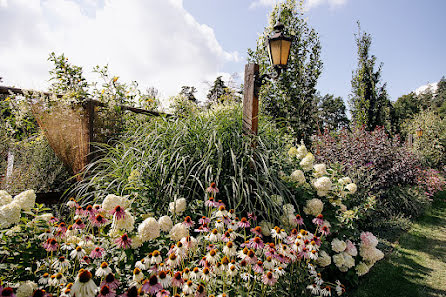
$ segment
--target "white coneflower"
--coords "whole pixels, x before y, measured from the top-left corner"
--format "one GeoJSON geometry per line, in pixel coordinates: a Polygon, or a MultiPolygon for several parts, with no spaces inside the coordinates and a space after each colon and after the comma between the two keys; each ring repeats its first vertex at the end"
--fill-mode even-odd
{"type": "Polygon", "coordinates": [[[311,291],[309,292],[313,295],[319,295],[320,293],[320,286],[315,283],[313,284],[309,285],[308,284],[307,289],[311,291]]]}
{"type": "Polygon", "coordinates": [[[173,254],[170,254],[168,259],[166,263],[169,267],[174,268],[179,265],[180,261],[180,259],[175,253],[171,253],[173,254]]]}
{"type": "Polygon", "coordinates": [[[156,250],[152,252],[151,264],[160,264],[162,262],[162,258],[161,253],[157,250],[156,250]]]}
{"type": "Polygon", "coordinates": [[[163,271],[159,271],[158,276],[159,281],[163,288],[167,288],[170,287],[171,282],[172,278],[168,273],[167,271],[161,270],[163,271]]]}
{"type": "Polygon", "coordinates": [[[215,264],[218,260],[218,254],[217,250],[213,249],[212,248],[206,256],[206,260],[211,264],[215,264]]]}
{"type": "Polygon", "coordinates": [[[132,277],[133,281],[140,283],[138,282],[140,282],[144,279],[144,275],[141,270],[142,269],[136,268],[133,271],[133,279],[132,277]]]}
{"type": "Polygon", "coordinates": [[[208,236],[208,240],[212,242],[216,242],[216,241],[220,240],[221,236],[218,231],[217,229],[213,229],[208,236]]]}
{"type": "Polygon", "coordinates": [[[183,286],[182,290],[184,294],[189,295],[194,293],[196,285],[191,281],[187,281],[183,286]]]}
{"type": "Polygon", "coordinates": [[[95,296],[97,289],[97,287],[94,281],[93,281],[91,272],[87,270],[81,269],[79,272],[71,289],[73,296],[80,297],[90,297],[95,296]]]}
{"type": "Polygon", "coordinates": [[[72,251],[71,251],[70,255],[72,259],[76,259],[81,260],[86,254],[85,250],[82,247],[78,246],[72,251]]]}
{"type": "Polygon", "coordinates": [[[52,285],[54,286],[58,286],[66,283],[67,281],[66,277],[61,273],[58,273],[54,275],[54,278],[52,278],[52,285]]]}
{"type": "Polygon", "coordinates": [[[38,281],[39,284],[44,285],[48,284],[48,282],[50,277],[49,273],[44,273],[40,279],[38,281]]]}
{"type": "Polygon", "coordinates": [[[238,269],[236,265],[232,264],[230,264],[227,271],[230,276],[233,277],[237,275],[238,269]]]}
{"type": "Polygon", "coordinates": [[[53,263],[53,267],[58,270],[63,272],[71,266],[69,261],[63,256],[61,256],[53,263]]]}
{"type": "Polygon", "coordinates": [[[208,282],[210,280],[211,276],[211,272],[209,268],[208,267],[204,267],[201,274],[201,279],[206,282],[208,282]]]}
{"type": "Polygon", "coordinates": [[[138,260],[135,264],[135,268],[136,267],[142,270],[147,270],[150,266],[151,262],[150,264],[150,259],[146,258],[144,258],[139,261],[138,260]]]}
{"type": "Polygon", "coordinates": [[[235,256],[237,252],[235,244],[231,241],[227,242],[223,249],[223,252],[226,256],[231,257],[235,256]]]}
{"type": "Polygon", "coordinates": [[[106,262],[103,262],[100,266],[96,271],[95,275],[98,277],[104,277],[108,275],[110,273],[112,273],[112,270],[106,262]]]}

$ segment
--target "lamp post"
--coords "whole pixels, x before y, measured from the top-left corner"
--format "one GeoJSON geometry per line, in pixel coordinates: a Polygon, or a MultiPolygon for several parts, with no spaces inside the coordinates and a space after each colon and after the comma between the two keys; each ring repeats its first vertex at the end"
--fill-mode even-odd
{"type": "Polygon", "coordinates": [[[244,84],[243,109],[243,130],[246,135],[258,135],[258,106],[259,108],[258,93],[260,88],[266,78],[275,79],[279,76],[281,71],[287,67],[288,60],[291,46],[292,39],[283,33],[284,25],[279,23],[274,26],[273,35],[268,39],[267,48],[271,65],[275,71],[275,75],[271,76],[267,74],[260,75],[259,70],[259,65],[252,63],[245,65],[244,84]]]}

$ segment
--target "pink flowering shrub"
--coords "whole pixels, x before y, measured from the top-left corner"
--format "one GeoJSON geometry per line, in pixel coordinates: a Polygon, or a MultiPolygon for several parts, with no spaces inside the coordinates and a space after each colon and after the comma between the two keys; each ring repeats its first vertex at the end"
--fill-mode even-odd
{"type": "Polygon", "coordinates": [[[425,191],[425,192],[428,197],[432,197],[438,192],[446,190],[446,180],[438,170],[432,169],[427,169],[423,170],[420,170],[418,177],[418,183],[424,187],[425,191]]]}
{"type": "MultiPolygon", "coordinates": [[[[290,204],[281,204],[283,214],[280,227],[259,219],[255,213],[249,213],[244,217],[238,217],[235,210],[226,208],[225,204],[217,199],[219,190],[215,183],[210,186],[200,214],[194,213],[188,214],[188,201],[183,198],[175,199],[169,206],[170,215],[164,215],[158,218],[151,214],[146,214],[143,209],[133,208],[133,200],[131,196],[108,195],[93,205],[81,205],[73,199],[66,203],[70,213],[65,219],[48,214],[41,206],[34,207],[32,199],[19,197],[28,210],[19,213],[20,222],[16,219],[1,231],[0,250],[4,257],[0,266],[0,274],[6,277],[0,289],[8,293],[20,292],[21,296],[42,296],[49,294],[60,296],[138,296],[183,296],[282,296],[288,293],[322,295],[342,295],[347,288],[343,283],[347,274],[356,278],[365,274],[383,255],[376,247],[379,241],[369,232],[360,234],[349,229],[360,210],[347,208],[343,201],[356,191],[356,186],[346,177],[335,177],[332,171],[322,166],[312,166],[311,157],[298,166],[306,167],[303,183],[299,172],[284,179],[295,186],[312,188],[318,196],[306,201],[301,211],[290,204]]],[[[12,201],[3,193],[7,203],[0,208],[0,216],[12,201]]],[[[280,204],[282,200],[277,196],[275,202],[280,204]]]]}

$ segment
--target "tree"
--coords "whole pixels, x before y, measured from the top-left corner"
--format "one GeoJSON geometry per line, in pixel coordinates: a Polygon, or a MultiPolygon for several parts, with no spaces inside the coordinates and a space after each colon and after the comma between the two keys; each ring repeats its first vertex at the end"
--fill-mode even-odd
{"type": "Polygon", "coordinates": [[[346,107],[342,98],[340,97],[336,97],[332,94],[327,94],[324,96],[319,98],[318,109],[319,118],[322,125],[320,128],[327,128],[334,131],[344,127],[348,127],[349,121],[346,115],[346,107]]]}
{"type": "Polygon", "coordinates": [[[270,65],[268,52],[266,48],[268,38],[272,32],[275,24],[279,21],[285,26],[284,33],[293,37],[287,69],[282,72],[278,79],[271,81],[263,86],[260,91],[261,106],[262,112],[270,116],[278,122],[286,126],[295,137],[308,142],[316,127],[316,105],[314,101],[314,96],[316,92],[316,84],[322,69],[322,63],[320,57],[321,48],[318,35],[314,29],[309,27],[303,15],[303,1],[287,0],[276,4],[269,17],[269,24],[260,37],[255,51],[248,50],[248,61],[259,64],[260,73],[266,73],[270,65]]]}
{"type": "Polygon", "coordinates": [[[355,37],[357,46],[358,60],[358,65],[356,70],[353,74],[351,83],[352,87],[352,92],[350,96],[350,108],[353,121],[358,125],[364,125],[368,131],[374,130],[378,126],[384,126],[390,131],[390,115],[392,106],[388,98],[386,88],[386,83],[381,84],[381,73],[383,64],[381,63],[375,72],[375,67],[376,57],[369,54],[372,40],[371,35],[361,31],[360,25],[358,21],[358,33],[355,37]]]}
{"type": "Polygon", "coordinates": [[[182,86],[182,88],[179,94],[181,96],[183,96],[190,101],[194,103],[197,103],[197,100],[194,94],[198,91],[197,90],[196,88],[192,86],[193,87],[187,86],[182,86]]]}
{"type": "Polygon", "coordinates": [[[437,89],[435,94],[434,103],[438,109],[439,114],[444,117],[445,115],[446,117],[446,78],[443,76],[437,85],[437,89]]]}
{"type": "Polygon", "coordinates": [[[213,86],[212,86],[207,95],[207,99],[210,104],[219,103],[223,95],[224,96],[227,92],[227,87],[222,79],[222,76],[218,76],[214,82],[213,86]]]}

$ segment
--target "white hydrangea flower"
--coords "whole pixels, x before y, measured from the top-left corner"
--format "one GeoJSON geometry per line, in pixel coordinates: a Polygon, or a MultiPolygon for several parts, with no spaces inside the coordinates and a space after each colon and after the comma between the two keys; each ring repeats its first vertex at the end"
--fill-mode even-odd
{"type": "Polygon", "coordinates": [[[182,239],[183,237],[187,237],[188,234],[187,229],[185,225],[181,223],[177,223],[177,224],[173,226],[169,233],[169,235],[170,239],[174,241],[178,241],[182,239]]]}
{"type": "Polygon", "coordinates": [[[325,176],[324,176],[317,179],[313,182],[313,185],[317,191],[326,192],[327,192],[331,189],[332,185],[331,179],[325,176]]]}
{"type": "Polygon", "coordinates": [[[315,199],[307,200],[306,205],[303,209],[306,214],[309,215],[316,216],[322,213],[324,204],[320,199],[314,198],[315,199]]]}
{"type": "Polygon", "coordinates": [[[346,189],[348,190],[349,194],[353,194],[356,193],[357,189],[357,185],[354,183],[349,183],[348,185],[347,183],[346,189]]]}
{"type": "Polygon", "coordinates": [[[125,230],[129,232],[133,231],[134,227],[135,218],[133,216],[128,210],[125,210],[125,214],[124,218],[120,219],[121,220],[113,219],[113,221],[111,229],[116,230],[125,230]]]}
{"type": "Polygon", "coordinates": [[[274,227],[273,223],[264,220],[260,222],[259,226],[261,227],[262,233],[265,236],[270,236],[271,234],[271,229],[274,227]]]}
{"type": "Polygon", "coordinates": [[[342,253],[342,254],[344,257],[344,266],[348,269],[349,269],[355,266],[355,261],[353,257],[347,253],[345,252],[342,253]]]}
{"type": "Polygon", "coordinates": [[[351,180],[349,177],[342,177],[344,178],[340,178],[338,181],[338,183],[342,186],[346,185],[353,182],[351,180]]]}
{"type": "Polygon", "coordinates": [[[20,206],[21,209],[25,211],[29,211],[34,207],[36,198],[36,194],[35,194],[34,190],[29,190],[22,192],[13,198],[12,204],[13,203],[15,203],[20,206]]]}
{"type": "Polygon", "coordinates": [[[171,229],[173,225],[172,218],[171,220],[170,216],[163,216],[159,218],[158,222],[160,226],[160,229],[165,232],[169,232],[171,229]]]}
{"type": "Polygon", "coordinates": [[[139,235],[135,236],[130,239],[132,240],[131,243],[131,248],[136,249],[142,246],[143,242],[143,241],[139,235]]]}
{"type": "Polygon", "coordinates": [[[43,221],[47,222],[53,217],[55,216],[51,213],[45,213],[35,217],[35,220],[38,221],[43,221]]]}
{"type": "Polygon", "coordinates": [[[333,261],[336,266],[340,269],[344,266],[345,262],[343,254],[339,253],[334,255],[333,256],[333,261]]]}
{"type": "Polygon", "coordinates": [[[307,153],[303,159],[301,160],[300,165],[303,169],[305,171],[309,171],[313,169],[313,164],[315,159],[313,154],[311,153],[307,153]]]}
{"type": "Polygon", "coordinates": [[[321,251],[317,260],[317,264],[322,267],[325,267],[331,264],[331,258],[329,254],[324,251],[321,251]]]}
{"type": "Polygon", "coordinates": [[[362,262],[360,262],[356,267],[356,272],[358,276],[361,276],[367,274],[369,271],[369,267],[366,263],[362,262]]]}
{"type": "Polygon", "coordinates": [[[146,219],[138,226],[138,234],[139,236],[142,240],[144,242],[155,239],[160,236],[160,226],[158,222],[155,218],[151,217],[150,217],[146,219]]]}
{"type": "Polygon", "coordinates": [[[291,157],[296,157],[297,153],[298,153],[297,148],[293,146],[294,147],[291,147],[288,151],[288,155],[291,157]]]}
{"type": "Polygon", "coordinates": [[[358,252],[356,247],[350,240],[346,240],[346,247],[345,252],[354,257],[357,256],[358,252]]]}
{"type": "Polygon", "coordinates": [[[284,214],[289,215],[293,215],[295,211],[295,209],[293,205],[288,203],[289,204],[284,204],[283,207],[284,214]]]}
{"type": "Polygon", "coordinates": [[[298,183],[298,185],[302,185],[305,184],[306,180],[305,176],[303,172],[304,171],[299,170],[294,170],[290,176],[290,180],[294,182],[298,183]]]}
{"type": "Polygon", "coordinates": [[[360,247],[360,254],[363,259],[364,260],[372,264],[382,259],[384,256],[383,252],[378,249],[375,247],[361,244],[360,247]]]}
{"type": "Polygon", "coordinates": [[[315,164],[313,168],[314,170],[313,175],[317,178],[321,177],[329,173],[327,171],[326,169],[326,165],[324,164],[315,164]]]}
{"type": "Polygon", "coordinates": [[[119,205],[121,207],[125,209],[129,208],[131,204],[131,202],[128,198],[128,196],[119,196],[112,194],[108,194],[105,198],[102,203],[102,208],[107,212],[109,212],[115,209],[115,207],[119,205]]]}
{"type": "Polygon", "coordinates": [[[302,159],[307,155],[308,151],[304,144],[303,143],[302,141],[300,147],[299,145],[297,149],[296,158],[297,158],[301,160],[302,159]]]}
{"type": "Polygon", "coordinates": [[[343,252],[346,248],[347,246],[346,242],[343,241],[337,238],[334,238],[331,243],[332,249],[334,251],[338,253],[339,253],[343,252]]]}
{"type": "Polygon", "coordinates": [[[20,282],[16,292],[16,296],[19,297],[28,297],[33,295],[34,289],[35,291],[38,287],[39,286],[35,283],[31,281],[26,281],[24,282],[20,282]]]}
{"type": "Polygon", "coordinates": [[[0,228],[8,228],[9,226],[17,224],[20,220],[21,214],[21,208],[18,204],[14,203],[11,203],[0,207],[0,228]]]}
{"type": "Polygon", "coordinates": [[[7,193],[6,191],[2,190],[0,190],[0,206],[3,206],[8,204],[12,202],[13,201],[12,196],[7,193]]]}
{"type": "Polygon", "coordinates": [[[271,197],[271,201],[275,204],[279,206],[281,206],[283,203],[283,197],[279,195],[272,195],[271,197]]]}
{"type": "Polygon", "coordinates": [[[175,200],[174,201],[169,203],[169,211],[173,214],[181,215],[186,209],[186,204],[187,206],[186,199],[184,198],[180,198],[175,200]]]}

